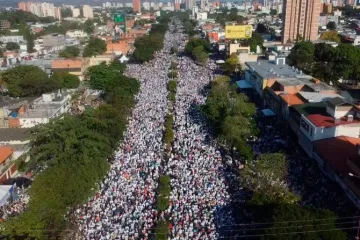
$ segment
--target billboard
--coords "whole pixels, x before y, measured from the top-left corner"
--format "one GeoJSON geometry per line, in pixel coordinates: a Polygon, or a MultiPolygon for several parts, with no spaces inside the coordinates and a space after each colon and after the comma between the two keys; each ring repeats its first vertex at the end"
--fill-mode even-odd
{"type": "Polygon", "coordinates": [[[236,25],[232,26],[225,26],[225,38],[228,39],[244,39],[251,38],[252,36],[252,29],[253,29],[251,25],[236,25]]]}
{"type": "Polygon", "coordinates": [[[113,16],[113,18],[115,25],[119,27],[125,34],[126,30],[126,18],[124,13],[115,13],[113,16]]]}

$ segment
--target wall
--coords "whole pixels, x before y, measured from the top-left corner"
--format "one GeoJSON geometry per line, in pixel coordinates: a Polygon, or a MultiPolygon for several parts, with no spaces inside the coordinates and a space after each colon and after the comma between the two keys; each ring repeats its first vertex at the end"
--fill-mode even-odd
{"type": "Polygon", "coordinates": [[[345,116],[350,115],[354,115],[355,113],[352,106],[339,106],[335,108],[335,110],[328,106],[327,107],[326,109],[328,114],[336,118],[344,117],[345,116]]]}
{"type": "Polygon", "coordinates": [[[20,127],[23,128],[30,128],[35,126],[39,124],[47,123],[49,122],[49,118],[20,118],[20,127]]]}

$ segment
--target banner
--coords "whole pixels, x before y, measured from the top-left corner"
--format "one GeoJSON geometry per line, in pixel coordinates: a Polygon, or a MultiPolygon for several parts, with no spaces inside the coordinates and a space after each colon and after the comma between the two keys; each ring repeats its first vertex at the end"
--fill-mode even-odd
{"type": "Polygon", "coordinates": [[[234,26],[225,26],[225,38],[228,39],[244,39],[251,38],[252,36],[252,26],[250,25],[236,25],[234,26]]]}

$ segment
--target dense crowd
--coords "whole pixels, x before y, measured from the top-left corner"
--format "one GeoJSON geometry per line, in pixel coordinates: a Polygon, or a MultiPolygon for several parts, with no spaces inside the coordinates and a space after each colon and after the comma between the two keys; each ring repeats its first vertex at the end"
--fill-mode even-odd
{"type": "Polygon", "coordinates": [[[167,106],[167,73],[171,60],[169,52],[174,36],[166,32],[163,51],[156,53],[155,59],[143,65],[128,64],[126,74],[139,80],[141,84],[140,92],[136,97],[136,105],[134,109],[123,141],[115,154],[114,160],[107,175],[99,187],[100,189],[96,196],[76,212],[81,222],[81,229],[86,239],[148,239],[153,229],[157,214],[155,207],[155,193],[158,183],[159,169],[162,159],[163,146],[162,142],[164,122],[167,106]]]}
{"type": "MultiPolygon", "coordinates": [[[[171,239],[217,239],[219,236],[217,229],[220,225],[228,225],[232,223],[232,213],[228,212],[228,208],[223,207],[228,204],[229,196],[224,176],[226,173],[222,163],[222,158],[219,151],[211,140],[211,131],[198,110],[198,105],[205,103],[205,96],[201,93],[204,88],[210,81],[213,77],[213,71],[216,67],[212,61],[209,61],[207,68],[197,65],[189,58],[185,57],[178,59],[179,75],[175,106],[175,137],[172,153],[168,161],[166,173],[172,177],[171,183],[172,189],[170,200],[170,207],[168,211],[170,215],[171,229],[171,239]]],[[[183,44],[179,49],[183,49],[183,44]]]]}

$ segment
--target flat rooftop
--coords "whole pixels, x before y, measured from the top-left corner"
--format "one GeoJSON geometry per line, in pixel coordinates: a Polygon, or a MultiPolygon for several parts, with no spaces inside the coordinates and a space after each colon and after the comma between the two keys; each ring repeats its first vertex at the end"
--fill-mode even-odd
{"type": "Polygon", "coordinates": [[[299,91],[298,93],[301,97],[309,102],[324,102],[330,99],[337,97],[341,97],[340,95],[336,94],[330,94],[314,92],[307,92],[299,91]]]}
{"type": "Polygon", "coordinates": [[[51,118],[58,110],[60,108],[64,105],[61,104],[46,104],[42,105],[36,105],[36,107],[32,109],[29,108],[23,115],[19,116],[20,119],[27,118],[51,118]]]}
{"type": "Polygon", "coordinates": [[[292,108],[298,112],[300,114],[306,116],[313,114],[326,114],[326,103],[322,102],[319,102],[315,103],[306,103],[299,105],[292,106],[292,108]]]}
{"type": "Polygon", "coordinates": [[[15,141],[22,141],[26,140],[30,138],[30,129],[16,128],[0,128],[0,142],[15,141]]]}
{"type": "Polygon", "coordinates": [[[261,77],[265,79],[274,78],[274,79],[281,78],[307,78],[311,79],[312,77],[303,73],[303,74],[298,73],[295,69],[290,66],[289,65],[280,63],[278,66],[275,62],[276,61],[266,60],[259,60],[256,62],[246,62],[246,65],[251,69],[261,76],[261,77]]]}

